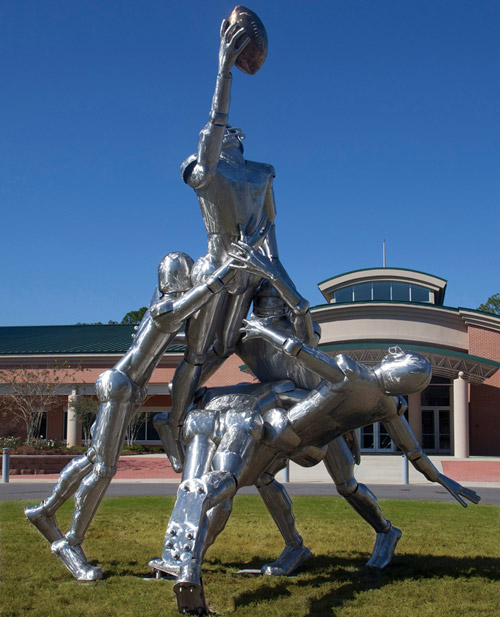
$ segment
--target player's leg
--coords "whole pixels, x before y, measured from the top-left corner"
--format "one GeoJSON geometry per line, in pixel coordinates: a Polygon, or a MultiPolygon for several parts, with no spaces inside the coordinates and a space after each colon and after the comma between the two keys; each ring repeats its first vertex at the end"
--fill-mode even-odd
{"type": "Polygon", "coordinates": [[[261,568],[262,573],[268,575],[288,575],[295,571],[303,562],[311,556],[310,550],[304,546],[303,541],[295,526],[295,519],[290,498],[284,487],[276,481],[273,475],[265,472],[259,479],[256,485],[263,500],[274,521],[277,525],[285,542],[285,548],[279,557],[274,562],[266,564],[261,568]]]}
{"type": "Polygon", "coordinates": [[[372,555],[367,565],[372,567],[383,568],[391,561],[398,541],[401,536],[401,531],[393,526],[383,515],[375,495],[363,484],[357,482],[354,476],[354,459],[344,439],[338,438],[329,443],[324,461],[327,469],[334,482],[339,493],[362,517],[377,533],[377,537],[372,555]]]}
{"type": "Polygon", "coordinates": [[[187,346],[184,358],[175,371],[172,387],[172,410],[167,414],[163,414],[155,418],[155,427],[159,434],[174,471],[181,471],[184,463],[184,453],[180,438],[180,434],[188,408],[200,383],[202,369],[208,350],[214,341],[219,319],[223,313],[223,309],[226,299],[226,293],[220,292],[210,302],[188,320],[186,327],[187,346]]]}
{"type": "Polygon", "coordinates": [[[51,548],[73,575],[80,580],[94,580],[102,577],[101,571],[89,564],[81,548],[87,530],[110,482],[116,471],[116,464],[123,444],[128,423],[132,413],[140,402],[143,392],[123,373],[111,368],[100,376],[96,384],[97,393],[101,404],[92,439],[91,449],[95,458],[91,473],[85,476],[76,493],[72,522],[69,530],[62,539],[55,541],[51,548]]]}
{"type": "Polygon", "coordinates": [[[87,453],[72,460],[60,473],[58,481],[51,495],[37,506],[32,506],[25,508],[25,513],[28,519],[42,534],[51,543],[61,539],[63,535],[58,526],[55,515],[57,511],[64,502],[74,494],[83,478],[91,471],[93,464],[94,451],[91,448],[87,453]]]}

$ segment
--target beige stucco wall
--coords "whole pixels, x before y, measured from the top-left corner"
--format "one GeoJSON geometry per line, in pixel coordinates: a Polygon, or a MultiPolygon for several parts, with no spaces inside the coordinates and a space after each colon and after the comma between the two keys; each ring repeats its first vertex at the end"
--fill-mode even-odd
{"type": "Polygon", "coordinates": [[[363,342],[376,340],[393,341],[412,341],[418,344],[437,346],[467,352],[468,344],[467,327],[458,312],[440,307],[389,303],[376,303],[375,302],[344,305],[330,305],[313,309],[313,317],[322,327],[321,344],[332,344],[346,342],[363,342]]]}

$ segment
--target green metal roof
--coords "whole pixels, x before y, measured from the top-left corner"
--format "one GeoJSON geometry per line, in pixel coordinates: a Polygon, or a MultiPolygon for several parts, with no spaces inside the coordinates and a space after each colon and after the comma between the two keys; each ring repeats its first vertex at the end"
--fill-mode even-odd
{"type": "Polygon", "coordinates": [[[354,350],[359,349],[387,349],[394,346],[400,346],[404,349],[410,349],[413,351],[424,353],[437,353],[448,356],[469,360],[496,367],[500,367],[500,362],[485,358],[453,350],[446,348],[421,345],[408,342],[396,341],[379,341],[369,341],[361,343],[353,343],[349,342],[334,344],[319,344],[317,347],[324,351],[336,351],[348,349],[354,350]]]}
{"type": "MultiPolygon", "coordinates": [[[[133,325],[68,325],[66,326],[24,326],[0,327],[0,356],[11,355],[43,355],[66,354],[70,355],[89,354],[122,354],[126,352],[132,343],[133,325]]],[[[181,345],[173,345],[168,348],[168,353],[182,352],[185,348],[181,345]]]]}

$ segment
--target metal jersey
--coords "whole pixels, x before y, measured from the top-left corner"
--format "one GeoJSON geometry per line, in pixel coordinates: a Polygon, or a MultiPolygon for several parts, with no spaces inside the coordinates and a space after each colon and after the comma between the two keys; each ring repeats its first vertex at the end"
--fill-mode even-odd
{"type": "Polygon", "coordinates": [[[255,227],[264,213],[268,219],[273,222],[275,214],[272,196],[272,180],[275,175],[273,165],[248,161],[243,164],[234,164],[222,158],[218,162],[213,174],[207,174],[199,184],[191,177],[192,163],[196,160],[191,157],[187,161],[185,180],[197,193],[204,222],[208,234],[226,234],[237,237],[239,233],[239,224],[250,234],[253,230],[247,227],[252,221],[255,227]]]}

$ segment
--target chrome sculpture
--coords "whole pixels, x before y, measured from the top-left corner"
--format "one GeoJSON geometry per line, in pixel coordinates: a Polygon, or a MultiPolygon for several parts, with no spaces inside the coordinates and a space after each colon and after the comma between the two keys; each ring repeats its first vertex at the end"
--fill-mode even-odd
{"type": "MultiPolygon", "coordinates": [[[[201,282],[226,260],[234,242],[239,238],[240,230],[245,229],[249,235],[259,230],[259,222],[264,220],[271,226],[261,247],[283,279],[290,280],[279,260],[274,228],[275,208],[272,184],[275,173],[272,165],[247,161],[243,155],[243,132],[228,125],[228,117],[232,76],[230,71],[245,50],[259,36],[260,20],[247,9],[238,6],[232,14],[245,17],[244,21],[223,20],[220,32],[219,65],[215,89],[208,121],[199,134],[198,151],[183,162],[181,170],[184,181],[195,190],[207,232],[208,248],[206,255],[196,262],[193,269],[193,282],[201,282]]],[[[186,332],[187,344],[184,358],[175,373],[172,386],[172,410],[157,423],[170,461],[175,471],[182,471],[184,455],[181,434],[185,416],[197,388],[235,349],[242,321],[247,316],[252,300],[261,278],[243,270],[222,291],[193,316],[186,332]]],[[[297,294],[297,304],[306,302],[297,294]]]]}
{"type": "Polygon", "coordinates": [[[221,25],[218,74],[208,122],[199,134],[198,151],[182,164],[182,179],[196,191],[207,233],[208,253],[194,263],[185,253],[169,253],[159,266],[159,286],[130,348],[117,365],[100,376],[95,386],[101,403],[88,453],[72,461],[62,472],[52,494],[39,505],[24,509],[27,517],[51,544],[51,549],[78,580],[99,580],[103,572],[88,562],[81,544],[114,473],[129,421],[143,400],[152,372],[183,325],[186,333],[186,353],[171,383],[173,406],[169,413],[155,416],[155,424],[173,468],[184,473],[166,535],[162,556],[149,562],[153,569],[176,577],[174,587],[180,612],[208,613],[201,578],[201,565],[206,551],[223,529],[231,513],[233,497],[240,487],[255,484],[286,542],[284,550],[274,562],[262,566],[262,574],[287,575],[296,570],[311,554],[296,528],[290,498],[274,475],[291,460],[307,467],[323,461],[340,494],[376,530],[376,544],[367,565],[383,569],[391,560],[401,533],[383,515],[373,492],[355,480],[353,469],[360,456],[354,430],[377,421],[384,423],[391,438],[428,480],[442,484],[463,506],[480,501],[475,492],[440,474],[422,450],[403,415],[407,405],[401,396],[423,390],[430,380],[430,365],[422,356],[395,348],[374,369],[360,364],[345,355],[331,357],[317,349],[319,326],[313,322],[308,303],[297,291],[279,260],[274,225],[273,166],[243,159],[243,132],[228,125],[232,67],[254,74],[267,56],[267,36],[259,18],[245,7],[237,7],[221,25]],[[208,389],[198,387],[236,350],[260,382],[208,389]],[[54,516],[62,504],[74,494],[75,506],[70,530],[63,535],[54,516]],[[251,320],[245,321],[252,302],[254,306],[251,320]]]}
{"type": "MultiPolygon", "coordinates": [[[[353,473],[355,461],[359,463],[359,448],[354,432],[336,439],[328,445],[324,462],[339,492],[358,513],[373,527],[377,535],[374,551],[367,565],[383,569],[390,561],[401,534],[382,514],[375,497],[365,485],[357,483],[353,473]]],[[[267,282],[262,283],[254,299],[253,318],[276,328],[281,332],[293,335],[301,334],[306,342],[316,344],[319,339],[319,326],[313,322],[309,311],[298,311],[294,303],[295,297],[287,282],[280,279],[272,264],[265,256],[260,256],[250,247],[240,243],[238,253],[231,253],[235,259],[241,261],[244,267],[252,269],[256,275],[267,276],[279,288],[280,294],[267,282]],[[288,298],[289,308],[283,298],[288,298]]],[[[289,575],[299,567],[311,554],[295,527],[291,502],[283,486],[273,476],[288,463],[286,458],[278,458],[256,483],[259,492],[277,525],[285,541],[285,548],[277,560],[262,567],[261,573],[271,575],[289,575]]],[[[304,368],[293,358],[275,350],[270,344],[259,338],[247,340],[241,337],[237,344],[237,353],[262,383],[271,383],[281,380],[292,379],[296,387],[309,390],[319,384],[319,378],[313,373],[304,368]]],[[[153,569],[171,574],[172,569],[159,558],[149,561],[153,569]]],[[[309,460],[304,457],[295,457],[295,461],[303,465],[317,463],[315,459],[309,460]]],[[[226,508],[221,511],[227,516],[230,511],[226,508]]]]}
{"type": "MultiPolygon", "coordinates": [[[[260,337],[322,378],[318,385],[309,392],[298,387],[290,380],[209,389],[201,393],[192,410],[188,412],[185,425],[186,463],[175,506],[167,528],[161,564],[156,560],[153,566],[176,576],[174,587],[180,612],[208,612],[201,580],[201,563],[206,550],[223,528],[231,510],[232,500],[239,487],[255,484],[281,458],[317,463],[325,457],[327,444],[348,432],[377,421],[383,421],[392,439],[405,453],[416,469],[431,481],[440,483],[465,507],[464,498],[476,503],[479,499],[475,492],[463,487],[438,471],[422,450],[403,415],[406,405],[400,394],[422,391],[429,383],[431,371],[428,361],[419,354],[392,349],[378,366],[372,368],[359,364],[344,354],[333,358],[292,336],[286,336],[256,320],[246,321],[244,340],[260,337]]],[[[376,559],[388,550],[379,543],[375,549],[376,559]]]]}
{"type": "MultiPolygon", "coordinates": [[[[102,578],[102,571],[89,563],[81,546],[88,528],[116,470],[116,464],[124,442],[127,427],[133,414],[137,411],[145,397],[147,384],[156,366],[183,325],[188,329],[191,316],[225,288],[239,272],[231,267],[233,260],[229,258],[202,282],[192,286],[191,280],[193,261],[186,253],[174,252],[166,255],[158,268],[158,286],[149,308],[143,318],[129,350],[113,369],[108,370],[101,374],[96,383],[97,394],[101,402],[96,421],[92,428],[91,446],[85,454],[73,460],[61,471],[58,482],[49,498],[37,506],[27,507],[25,513],[28,519],[51,544],[51,548],[77,580],[97,580],[102,578]],[[69,531],[63,535],[54,516],[63,503],[75,494],[75,505],[72,522],[69,531]]],[[[257,243],[264,238],[255,233],[251,240],[257,243]]]]}

